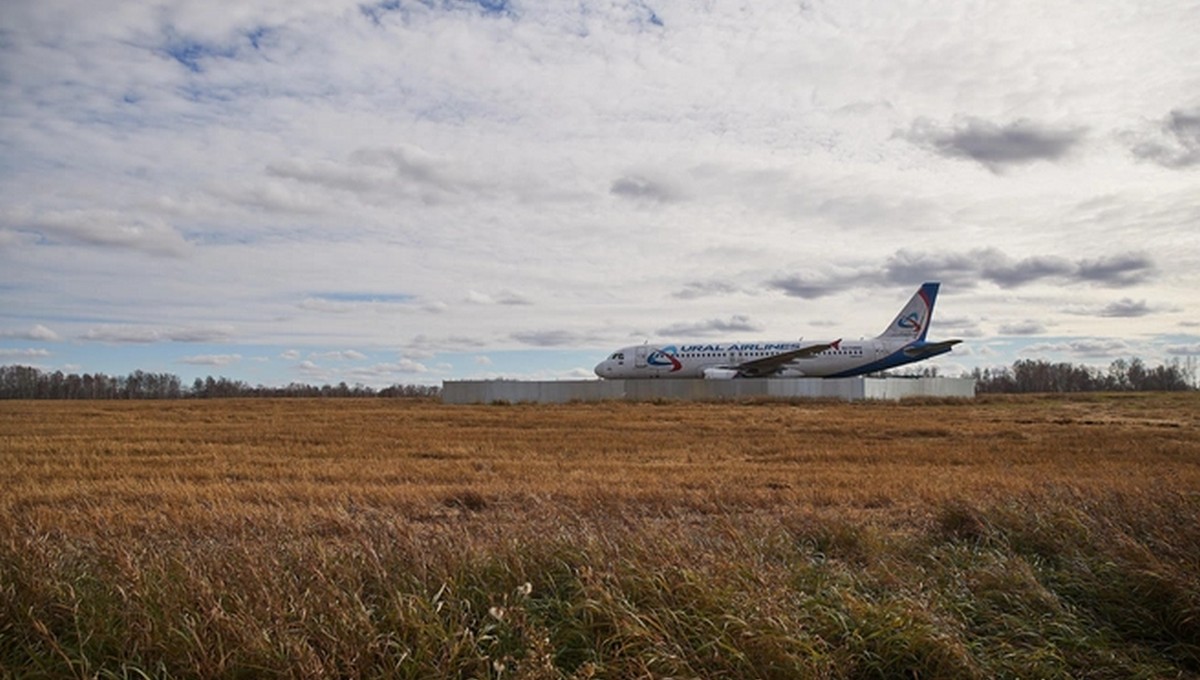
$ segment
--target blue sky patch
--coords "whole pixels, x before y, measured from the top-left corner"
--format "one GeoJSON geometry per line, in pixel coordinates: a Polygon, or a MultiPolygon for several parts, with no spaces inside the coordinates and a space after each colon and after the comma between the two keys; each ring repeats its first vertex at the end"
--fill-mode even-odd
{"type": "Polygon", "coordinates": [[[388,13],[402,10],[401,3],[397,0],[387,0],[369,5],[364,4],[359,6],[359,11],[375,25],[380,25],[382,16],[388,13]]]}
{"type": "Polygon", "coordinates": [[[193,73],[202,73],[204,69],[204,62],[214,58],[233,58],[236,52],[234,49],[206,43],[176,35],[172,32],[165,45],[161,48],[161,52],[170,57],[193,73]]]}
{"type": "Polygon", "coordinates": [[[270,28],[260,26],[246,33],[246,38],[255,50],[260,50],[265,42],[273,32],[270,28]]]}
{"type": "Polygon", "coordinates": [[[486,14],[510,14],[510,3],[506,0],[474,0],[474,4],[478,5],[486,14]]]}

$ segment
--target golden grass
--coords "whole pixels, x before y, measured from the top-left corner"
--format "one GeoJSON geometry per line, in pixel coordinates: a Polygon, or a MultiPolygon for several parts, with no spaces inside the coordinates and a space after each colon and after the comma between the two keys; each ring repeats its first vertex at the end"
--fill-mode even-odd
{"type": "Polygon", "coordinates": [[[146,402],[0,402],[0,676],[187,675],[542,677],[979,677],[1175,675],[1200,672],[1200,483],[1200,394],[1176,393],[1035,397],[990,397],[971,402],[525,405],[457,406],[394,400],[251,400],[146,402]]]}
{"type": "Polygon", "coordinates": [[[367,509],[386,513],[397,521],[452,522],[463,515],[485,514],[498,521],[536,521],[559,514],[645,516],[746,513],[791,514],[800,509],[829,509],[900,524],[947,499],[965,498],[977,502],[1017,496],[1053,486],[1116,494],[1199,490],[1200,400],[1193,393],[1082,398],[990,398],[971,403],[582,404],[559,406],[446,406],[431,402],[376,400],[317,400],[130,402],[0,402],[0,464],[7,478],[0,513],[11,521],[67,532],[84,531],[101,519],[109,530],[234,522],[259,518],[304,524],[308,516],[367,509]]]}

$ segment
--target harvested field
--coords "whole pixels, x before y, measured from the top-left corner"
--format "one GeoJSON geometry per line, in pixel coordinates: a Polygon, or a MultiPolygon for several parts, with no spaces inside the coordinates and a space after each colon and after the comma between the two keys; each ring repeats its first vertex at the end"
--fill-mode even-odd
{"type": "Polygon", "coordinates": [[[396,400],[261,400],[142,402],[0,402],[0,673],[19,677],[76,675],[502,677],[1192,677],[1200,671],[1200,397],[1193,393],[984,398],[974,401],[877,403],[603,404],[459,406],[396,400]]]}

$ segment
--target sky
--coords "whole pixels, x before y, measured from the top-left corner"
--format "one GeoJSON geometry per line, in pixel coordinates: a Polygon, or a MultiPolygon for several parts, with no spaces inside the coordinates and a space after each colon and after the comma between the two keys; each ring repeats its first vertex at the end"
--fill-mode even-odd
{"type": "Polygon", "coordinates": [[[427,1],[251,0],[242,2],[6,0],[0,7],[0,364],[82,373],[168,372],[183,377],[224,376],[254,384],[431,384],[467,378],[562,379],[593,377],[592,367],[617,347],[645,342],[828,339],[876,336],[924,280],[943,282],[929,337],[965,341],[931,363],[945,376],[1028,358],[1103,366],[1136,356],[1152,364],[1200,356],[1200,4],[1192,0],[1045,2],[790,0],[427,1]]]}

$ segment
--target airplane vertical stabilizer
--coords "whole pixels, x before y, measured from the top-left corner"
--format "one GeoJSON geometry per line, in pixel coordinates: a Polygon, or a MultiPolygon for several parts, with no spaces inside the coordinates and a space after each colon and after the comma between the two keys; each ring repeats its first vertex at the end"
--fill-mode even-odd
{"type": "Polygon", "coordinates": [[[932,316],[934,304],[939,288],[939,282],[925,282],[879,337],[885,339],[900,339],[924,341],[932,316]]]}

